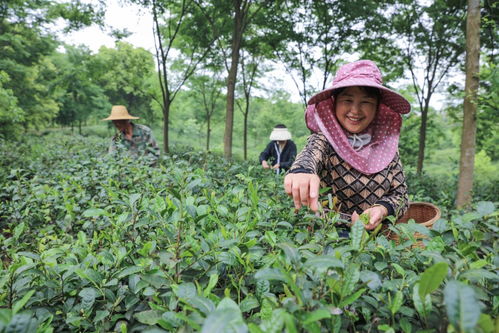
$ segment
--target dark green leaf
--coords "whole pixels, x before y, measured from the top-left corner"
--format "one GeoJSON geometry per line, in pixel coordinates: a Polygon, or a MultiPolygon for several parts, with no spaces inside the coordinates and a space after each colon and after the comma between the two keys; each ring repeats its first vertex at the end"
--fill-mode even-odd
{"type": "Polygon", "coordinates": [[[423,299],[429,294],[438,288],[445,278],[447,274],[448,270],[448,264],[445,262],[439,262],[430,267],[423,272],[419,281],[419,296],[423,299]]]}
{"type": "Polygon", "coordinates": [[[255,273],[255,278],[258,280],[273,280],[286,281],[286,277],[285,276],[279,269],[273,268],[264,268],[262,269],[261,269],[255,273]]]}
{"type": "Polygon", "coordinates": [[[477,212],[480,216],[481,217],[486,216],[492,214],[495,210],[495,206],[493,202],[487,201],[482,201],[477,203],[477,212]]]}
{"type": "Polygon", "coordinates": [[[450,322],[455,328],[464,332],[469,332],[476,327],[481,313],[481,306],[476,298],[474,290],[469,286],[461,282],[453,280],[447,283],[444,289],[444,299],[447,311],[447,315],[450,322]]]}
{"type": "Polygon", "coordinates": [[[12,314],[14,315],[20,311],[23,307],[29,300],[35,292],[35,290],[30,290],[23,296],[21,300],[18,301],[13,305],[12,310],[12,314]]]}
{"type": "Polygon", "coordinates": [[[134,317],[141,323],[148,325],[154,325],[158,323],[158,322],[161,318],[161,312],[156,310],[148,310],[140,312],[134,314],[134,317]]]}
{"type": "Polygon", "coordinates": [[[305,325],[331,317],[331,315],[330,311],[324,308],[322,308],[314,311],[310,313],[305,314],[303,324],[305,325]]]}

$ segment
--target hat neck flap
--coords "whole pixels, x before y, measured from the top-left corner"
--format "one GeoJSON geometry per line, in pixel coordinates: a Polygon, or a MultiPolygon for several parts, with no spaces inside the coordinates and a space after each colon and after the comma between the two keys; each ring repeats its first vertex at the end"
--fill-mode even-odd
{"type": "Polygon", "coordinates": [[[314,105],[308,105],[306,113],[306,120],[308,128],[315,132],[322,132],[337,154],[355,169],[365,174],[374,174],[384,169],[390,164],[398,150],[398,144],[402,120],[400,115],[392,110],[384,104],[380,104],[377,114],[370,127],[370,131],[372,134],[372,141],[356,151],[350,143],[346,132],[339,123],[333,111],[333,107],[334,103],[333,98],[328,98],[314,105]]]}

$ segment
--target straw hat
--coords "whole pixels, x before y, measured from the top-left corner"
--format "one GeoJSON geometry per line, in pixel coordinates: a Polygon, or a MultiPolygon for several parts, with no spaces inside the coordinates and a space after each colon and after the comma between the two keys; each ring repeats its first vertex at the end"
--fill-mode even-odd
{"type": "Polygon", "coordinates": [[[135,119],[139,119],[139,117],[135,117],[130,115],[126,107],[122,105],[114,105],[116,106],[112,106],[111,115],[101,120],[120,120],[135,119]]]}
{"type": "Polygon", "coordinates": [[[269,139],[272,141],[283,141],[290,140],[291,138],[291,134],[287,128],[283,125],[277,125],[273,130],[270,135],[269,139]]]}

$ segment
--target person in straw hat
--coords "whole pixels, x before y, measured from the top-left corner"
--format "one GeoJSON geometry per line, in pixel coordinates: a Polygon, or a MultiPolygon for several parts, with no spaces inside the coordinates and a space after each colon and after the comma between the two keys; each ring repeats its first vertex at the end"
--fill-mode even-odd
{"type": "Polygon", "coordinates": [[[264,169],[273,168],[278,175],[283,170],[288,170],[293,162],[296,155],[296,145],[291,139],[291,134],[284,124],[277,124],[274,128],[269,137],[271,141],[260,155],[259,159],[261,164],[264,169]]]}
{"type": "Polygon", "coordinates": [[[305,115],[306,125],[312,132],[305,147],[299,154],[284,180],[285,193],[292,196],[296,210],[305,205],[317,213],[319,187],[328,187],[331,194],[337,198],[339,212],[351,215],[351,222],[357,221],[361,212],[369,215],[369,223],[364,227],[368,230],[373,230],[389,215],[398,217],[404,214],[408,206],[407,186],[398,151],[398,144],[402,119],[401,115],[410,112],[410,103],[402,96],[382,85],[381,72],[373,61],[362,60],[346,64],[338,70],[331,86],[310,98],[305,115]]]}
{"type": "Polygon", "coordinates": [[[136,157],[141,156],[145,156],[150,159],[153,164],[156,162],[159,156],[159,149],[153,135],[152,131],[149,127],[131,122],[131,120],[140,118],[130,115],[126,107],[121,105],[114,105],[111,110],[111,114],[103,120],[111,120],[118,131],[114,136],[109,147],[109,153],[113,154],[121,151],[125,151],[132,156],[136,157]]]}

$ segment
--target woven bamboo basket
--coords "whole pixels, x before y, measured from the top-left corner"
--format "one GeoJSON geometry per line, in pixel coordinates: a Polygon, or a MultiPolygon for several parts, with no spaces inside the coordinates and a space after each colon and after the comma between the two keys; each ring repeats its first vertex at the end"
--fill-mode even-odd
{"type": "MultiPolygon", "coordinates": [[[[434,223],[440,218],[441,214],[440,209],[436,206],[430,203],[424,202],[411,202],[407,211],[402,217],[398,219],[397,224],[402,223],[406,223],[412,219],[417,223],[431,229],[434,223]]],[[[427,238],[427,236],[417,232],[413,235],[419,241],[413,246],[424,248],[424,243],[420,240],[427,238]]],[[[394,240],[398,245],[399,241],[399,235],[398,235],[387,228],[385,234],[388,239],[394,240]]]]}

